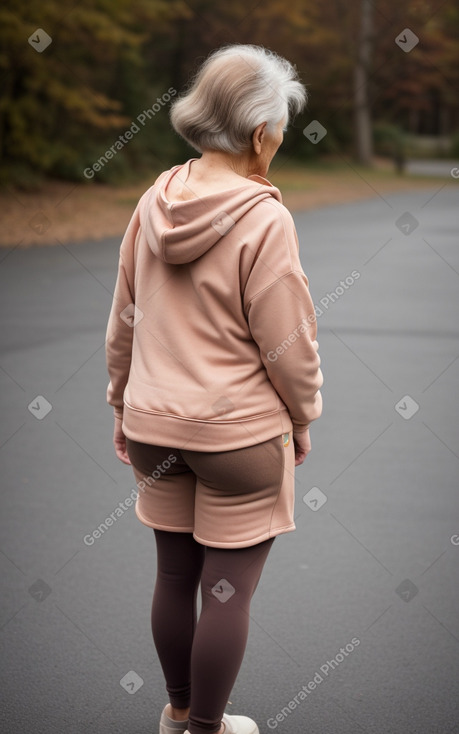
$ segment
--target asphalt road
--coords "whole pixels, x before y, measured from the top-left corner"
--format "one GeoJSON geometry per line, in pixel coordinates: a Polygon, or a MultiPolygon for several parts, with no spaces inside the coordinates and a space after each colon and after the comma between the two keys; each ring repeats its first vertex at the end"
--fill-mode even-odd
{"type": "Polygon", "coordinates": [[[415,174],[425,176],[443,177],[447,178],[450,174],[453,178],[459,178],[459,168],[457,160],[437,159],[417,159],[413,160],[408,160],[406,164],[406,173],[415,174]]]}
{"type": "MultiPolygon", "coordinates": [[[[446,186],[296,215],[302,261],[319,314],[319,340],[324,379],[324,414],[311,431],[313,451],[296,474],[296,532],[281,536],[275,542],[253,601],[248,649],[227,711],[255,717],[263,734],[274,730],[281,734],[458,734],[459,671],[458,332],[459,255],[457,218],[458,187],[446,179],[446,186]]],[[[132,470],[116,460],[112,447],[112,411],[104,399],[108,380],[104,357],[104,336],[117,269],[119,239],[104,242],[0,251],[2,421],[0,431],[2,491],[0,561],[3,578],[1,624],[2,694],[1,730],[10,734],[142,734],[157,732],[160,712],[166,701],[162,675],[151,638],[150,607],[155,573],[154,533],[138,521],[132,507],[91,546],[83,541],[135,488],[132,470]]]]}

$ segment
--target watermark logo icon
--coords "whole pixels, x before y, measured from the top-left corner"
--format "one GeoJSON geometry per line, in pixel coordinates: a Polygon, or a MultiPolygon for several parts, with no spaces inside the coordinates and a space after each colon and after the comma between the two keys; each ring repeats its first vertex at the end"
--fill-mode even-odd
{"type": "Polygon", "coordinates": [[[125,323],[130,327],[134,327],[140,322],[144,315],[142,311],[133,303],[131,303],[120,312],[120,316],[125,323]]]}
{"type": "Polygon", "coordinates": [[[234,595],[235,589],[230,582],[226,579],[222,578],[214,586],[211,590],[215,597],[222,603],[224,603],[234,595]]]}
{"type": "Polygon", "coordinates": [[[29,594],[38,602],[42,602],[52,591],[51,587],[42,579],[37,579],[28,589],[29,594]]]}
{"type": "Polygon", "coordinates": [[[303,501],[313,512],[317,511],[324,505],[328,498],[318,487],[314,487],[306,493],[303,497],[303,501]]]}
{"type": "Polygon", "coordinates": [[[304,128],[303,133],[308,139],[311,143],[316,144],[322,140],[327,134],[327,130],[318,120],[314,120],[304,128]]]}
{"type": "Polygon", "coordinates": [[[235,221],[230,215],[223,211],[222,211],[213,219],[211,223],[213,228],[222,236],[223,236],[235,225],[235,221]]]}
{"type": "Polygon", "coordinates": [[[44,234],[48,230],[51,225],[50,219],[46,216],[44,212],[38,210],[28,222],[29,226],[40,236],[44,234]]]}
{"type": "Polygon", "coordinates": [[[418,220],[409,212],[405,212],[396,220],[395,224],[402,233],[407,236],[411,234],[419,225],[418,220]]]}
{"type": "Polygon", "coordinates": [[[28,408],[32,415],[39,420],[41,420],[52,410],[52,406],[50,402],[42,395],[38,395],[29,403],[28,408]]]}
{"type": "Polygon", "coordinates": [[[395,590],[398,595],[406,602],[411,601],[417,594],[419,590],[413,582],[408,579],[404,579],[395,590]]]}
{"type": "Polygon", "coordinates": [[[42,53],[52,42],[52,38],[43,29],[39,28],[28,38],[28,42],[38,53],[42,53]]]}
{"type": "Polygon", "coordinates": [[[419,42],[419,39],[415,33],[408,28],[405,28],[395,39],[395,43],[406,53],[410,52],[419,42]]]}
{"type": "Polygon", "coordinates": [[[137,692],[141,688],[144,683],[143,679],[138,675],[135,671],[131,670],[120,680],[120,685],[131,695],[137,692]]]}
{"type": "Polygon", "coordinates": [[[400,416],[406,420],[408,420],[415,415],[415,413],[419,410],[419,406],[415,400],[408,395],[405,395],[402,399],[397,402],[395,406],[395,409],[400,416]]]}
{"type": "Polygon", "coordinates": [[[230,413],[234,408],[234,404],[225,396],[221,396],[212,406],[213,411],[218,415],[222,416],[230,413]]]}

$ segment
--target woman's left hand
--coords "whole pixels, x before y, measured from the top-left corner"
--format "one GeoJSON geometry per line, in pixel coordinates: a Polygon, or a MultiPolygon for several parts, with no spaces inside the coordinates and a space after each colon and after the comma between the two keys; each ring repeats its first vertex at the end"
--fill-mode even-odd
{"type": "Polygon", "coordinates": [[[122,419],[115,416],[114,423],[114,432],[113,441],[116,455],[122,462],[131,466],[131,462],[127,453],[126,448],[126,438],[123,432],[122,427],[122,419]]]}

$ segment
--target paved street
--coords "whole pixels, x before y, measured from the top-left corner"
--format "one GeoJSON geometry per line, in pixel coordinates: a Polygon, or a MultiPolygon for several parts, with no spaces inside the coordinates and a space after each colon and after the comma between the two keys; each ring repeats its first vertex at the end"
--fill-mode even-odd
{"type": "MultiPolygon", "coordinates": [[[[227,711],[253,716],[266,734],[458,734],[459,626],[459,538],[458,321],[459,271],[457,183],[445,177],[446,186],[295,215],[303,264],[319,314],[319,341],[324,380],[324,414],[311,431],[313,451],[296,473],[296,531],[276,539],[253,602],[248,650],[227,711]]],[[[112,447],[112,409],[106,404],[105,331],[116,275],[120,239],[101,242],[0,251],[0,290],[2,295],[1,424],[2,497],[0,562],[3,578],[1,624],[2,694],[1,730],[10,734],[154,734],[166,696],[150,630],[150,606],[155,573],[154,533],[137,520],[132,506],[91,546],[83,541],[135,488],[132,470],[117,460],[112,447]]]]}
{"type": "Polygon", "coordinates": [[[406,164],[406,173],[415,174],[425,176],[443,176],[447,177],[451,174],[455,179],[459,178],[459,168],[457,160],[438,159],[430,160],[416,159],[418,160],[408,160],[406,164]]]}

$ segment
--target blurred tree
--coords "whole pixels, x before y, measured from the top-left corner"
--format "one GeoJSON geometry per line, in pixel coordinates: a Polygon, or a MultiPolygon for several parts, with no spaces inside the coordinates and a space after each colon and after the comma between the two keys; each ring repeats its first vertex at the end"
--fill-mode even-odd
{"type": "Polygon", "coordinates": [[[354,70],[354,130],[356,159],[358,163],[369,166],[372,162],[373,149],[369,87],[370,66],[372,57],[373,33],[373,0],[360,0],[360,27],[358,35],[357,54],[354,70]]]}
{"type": "Polygon", "coordinates": [[[459,128],[459,106],[457,92],[459,85],[459,7],[456,0],[446,0],[443,4],[413,0],[405,5],[397,4],[396,0],[380,0],[382,9],[387,19],[386,27],[378,39],[378,69],[374,82],[379,95],[374,107],[380,120],[395,122],[413,134],[449,135],[459,128]],[[402,53],[393,43],[394,29],[400,33],[407,27],[419,37],[419,43],[408,53],[402,53]]]}
{"type": "MultiPolygon", "coordinates": [[[[457,89],[459,85],[459,10],[457,0],[361,0],[352,4],[345,0],[264,0],[126,0],[82,0],[66,9],[60,0],[31,0],[21,5],[15,0],[4,0],[0,10],[0,76],[3,90],[0,105],[0,155],[4,162],[0,183],[8,176],[18,182],[28,180],[33,172],[83,181],[82,170],[97,160],[146,108],[172,86],[179,91],[211,50],[225,43],[254,43],[273,49],[295,63],[310,95],[308,106],[287,135],[283,148],[286,155],[299,160],[329,152],[344,154],[353,152],[362,163],[371,161],[371,119],[379,126],[379,139],[389,130],[399,149],[405,132],[451,135],[459,129],[457,89]],[[318,119],[328,132],[318,145],[311,144],[301,132],[312,119],[318,119]],[[406,54],[394,40],[407,27],[419,38],[419,43],[406,54]],[[51,45],[40,53],[28,40],[40,27],[53,38],[51,45]]],[[[95,177],[107,182],[168,165],[191,151],[170,130],[166,107],[95,177]]]]}
{"type": "Polygon", "coordinates": [[[59,0],[32,0],[20,5],[14,0],[4,0],[0,12],[0,37],[2,48],[0,55],[0,70],[3,90],[0,106],[0,153],[8,174],[29,169],[63,177],[80,178],[85,162],[92,161],[102,153],[104,145],[113,141],[115,131],[121,131],[132,122],[131,112],[149,101],[150,86],[146,74],[143,48],[149,37],[149,27],[167,28],[170,21],[186,11],[186,5],[180,0],[82,0],[68,10],[59,0]],[[51,45],[40,52],[40,47],[27,42],[29,37],[39,40],[36,29],[43,29],[52,39],[51,45]]]}

